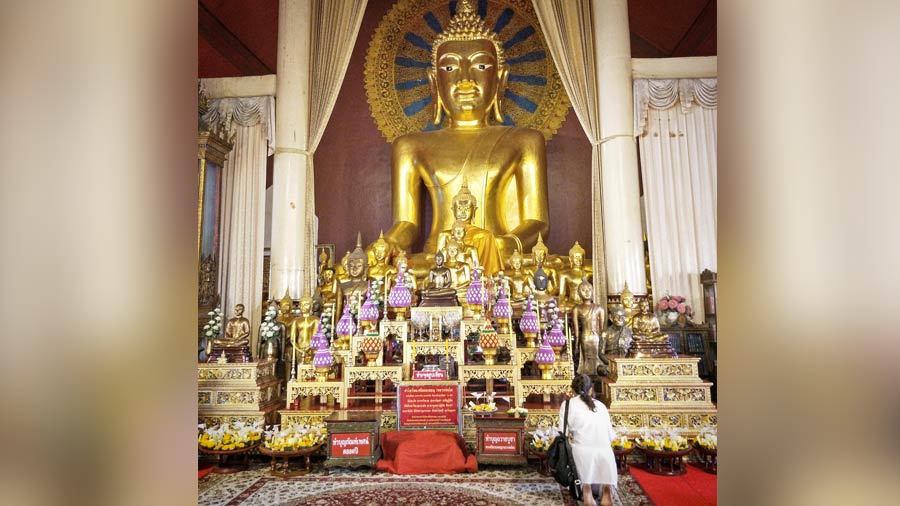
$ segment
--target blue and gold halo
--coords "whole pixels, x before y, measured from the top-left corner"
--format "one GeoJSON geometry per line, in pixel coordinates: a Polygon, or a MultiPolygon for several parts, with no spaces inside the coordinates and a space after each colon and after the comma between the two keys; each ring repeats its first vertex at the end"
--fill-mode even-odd
{"type": "MultiPolygon", "coordinates": [[[[369,106],[379,129],[389,142],[404,134],[439,129],[446,125],[446,120],[437,126],[431,123],[433,108],[426,71],[431,65],[432,40],[445,28],[456,11],[456,0],[399,0],[380,23],[371,41],[366,60],[365,77],[369,106]]],[[[509,70],[507,86],[502,99],[501,111],[505,124],[531,128],[541,131],[548,141],[565,119],[570,104],[541,32],[530,0],[477,0],[477,13],[500,38],[509,70]]]]}

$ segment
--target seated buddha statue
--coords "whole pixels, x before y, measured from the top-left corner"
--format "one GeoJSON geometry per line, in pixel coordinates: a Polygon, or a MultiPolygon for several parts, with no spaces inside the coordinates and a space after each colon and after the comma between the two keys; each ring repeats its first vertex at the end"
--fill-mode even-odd
{"type": "Polygon", "coordinates": [[[635,316],[639,313],[639,309],[638,305],[635,301],[632,293],[628,287],[627,281],[625,281],[620,297],[621,301],[626,317],[626,326],[633,329],[633,321],[635,316]]]}
{"type": "Polygon", "coordinates": [[[559,273],[559,305],[561,310],[568,313],[576,306],[582,303],[578,288],[583,282],[583,278],[588,278],[588,273],[584,267],[585,255],[585,251],[576,240],[574,245],[569,252],[569,262],[570,266],[559,273]]]}
{"type": "Polygon", "coordinates": [[[444,265],[444,257],[443,252],[439,251],[434,254],[434,267],[429,271],[426,286],[420,293],[420,307],[447,306],[453,306],[457,305],[456,291],[453,286],[452,273],[450,269],[444,265]]]}
{"type": "MultiPolygon", "coordinates": [[[[445,257],[445,264],[451,272],[452,282],[452,286],[456,289],[457,299],[461,302],[465,300],[466,292],[471,281],[472,268],[468,262],[464,262],[459,260],[461,256],[460,251],[463,246],[460,242],[455,239],[447,241],[445,257]]],[[[474,259],[468,258],[470,262],[474,259]]]]}
{"type": "Polygon", "coordinates": [[[644,299],[639,302],[639,312],[632,321],[633,343],[627,356],[638,358],[649,357],[654,358],[677,357],[676,353],[672,349],[668,335],[660,331],[660,325],[656,315],[651,312],[648,300],[644,299]]]}
{"type": "Polygon", "coordinates": [[[223,353],[229,362],[248,362],[250,359],[249,347],[250,339],[250,322],[247,318],[243,316],[244,308],[244,304],[237,304],[234,308],[234,316],[227,321],[225,328],[223,337],[214,339],[209,342],[207,352],[208,357],[207,361],[212,362],[218,360],[223,353]]]}
{"type": "Polygon", "coordinates": [[[335,266],[335,278],[340,282],[346,281],[349,278],[347,274],[347,270],[349,259],[350,252],[346,251],[340,262],[335,266]]]}
{"type": "Polygon", "coordinates": [[[372,244],[371,249],[372,255],[369,264],[367,278],[370,280],[383,280],[388,286],[388,291],[390,288],[390,284],[394,279],[398,271],[396,267],[390,264],[391,247],[385,240],[382,232],[379,237],[379,239],[372,244]]]}
{"type": "Polygon", "coordinates": [[[534,263],[534,267],[526,272],[529,280],[531,292],[539,303],[545,302],[551,298],[556,294],[556,269],[545,264],[545,260],[547,259],[548,249],[544,244],[540,235],[537,244],[533,247],[532,252],[534,263]]]}
{"type": "Polygon", "coordinates": [[[507,275],[510,290],[509,294],[511,306],[515,309],[522,308],[527,297],[531,292],[531,284],[527,275],[522,269],[523,257],[517,249],[509,258],[509,264],[510,270],[504,271],[507,275]]]}
{"type": "Polygon", "coordinates": [[[407,249],[417,241],[423,216],[422,191],[426,189],[433,204],[432,225],[422,253],[411,257],[411,266],[418,275],[429,267],[428,256],[436,253],[439,232],[449,230],[456,219],[466,223],[465,242],[475,248],[487,276],[502,270],[502,260],[516,250],[532,246],[540,233],[549,230],[549,214],[545,139],[538,130],[490,123],[503,123],[501,109],[509,71],[502,42],[484,23],[470,2],[460,1],[454,16],[432,43],[431,67],[427,71],[433,106],[433,123],[438,125],[446,118],[447,124],[440,129],[407,134],[397,138],[392,144],[392,194],[393,226],[385,235],[385,240],[397,249],[407,249]],[[474,222],[477,195],[483,207],[479,220],[474,222]]]}
{"type": "Polygon", "coordinates": [[[631,329],[626,324],[626,313],[624,307],[620,305],[615,305],[610,308],[609,325],[601,334],[600,343],[600,353],[599,357],[602,362],[597,372],[602,375],[608,375],[609,356],[626,356],[633,342],[633,334],[631,329]]]}
{"type": "Polygon", "coordinates": [[[346,279],[340,282],[340,290],[344,298],[357,297],[360,301],[364,300],[368,289],[368,258],[365,252],[362,248],[361,235],[358,234],[356,249],[347,256],[346,273],[346,279]]]}
{"type": "Polygon", "coordinates": [[[457,261],[469,264],[470,268],[474,266],[476,262],[481,263],[478,257],[478,253],[475,247],[465,242],[466,230],[466,222],[456,220],[450,230],[441,233],[438,238],[438,244],[437,249],[444,252],[445,256],[445,262],[449,260],[447,253],[447,244],[449,240],[454,239],[459,245],[459,251],[455,254],[457,261]]]}

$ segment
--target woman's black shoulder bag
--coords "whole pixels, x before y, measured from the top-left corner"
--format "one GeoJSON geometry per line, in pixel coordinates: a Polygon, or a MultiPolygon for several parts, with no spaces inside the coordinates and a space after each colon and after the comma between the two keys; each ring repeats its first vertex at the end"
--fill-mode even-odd
{"type": "Polygon", "coordinates": [[[567,437],[567,431],[569,404],[571,400],[567,400],[565,409],[563,433],[557,436],[552,443],[548,451],[548,462],[551,473],[557,482],[563,486],[568,487],[572,498],[576,500],[581,500],[583,496],[582,483],[578,475],[573,456],[572,449],[567,437]]]}

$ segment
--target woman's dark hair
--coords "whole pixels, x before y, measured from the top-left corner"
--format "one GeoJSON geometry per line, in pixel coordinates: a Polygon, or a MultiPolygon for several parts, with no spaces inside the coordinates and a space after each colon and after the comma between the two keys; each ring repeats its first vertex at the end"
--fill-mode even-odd
{"type": "Polygon", "coordinates": [[[579,397],[592,411],[596,411],[596,407],[594,403],[594,399],[589,395],[590,391],[593,386],[593,382],[587,374],[579,374],[572,380],[572,389],[577,393],[579,397]]]}

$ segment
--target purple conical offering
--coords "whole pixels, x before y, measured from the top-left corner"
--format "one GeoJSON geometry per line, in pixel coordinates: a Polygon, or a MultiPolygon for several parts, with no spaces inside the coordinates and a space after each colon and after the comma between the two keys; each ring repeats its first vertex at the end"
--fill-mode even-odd
{"type": "Polygon", "coordinates": [[[321,368],[327,368],[332,366],[334,362],[334,358],[330,351],[326,348],[322,348],[317,350],[313,358],[313,366],[321,368]]]}
{"type": "Polygon", "coordinates": [[[480,317],[481,309],[485,302],[483,285],[480,278],[480,268],[476,265],[472,275],[472,279],[466,293],[466,301],[470,308],[476,318],[480,317]]]}
{"type": "Polygon", "coordinates": [[[378,320],[379,316],[379,312],[378,307],[374,299],[371,288],[367,292],[367,297],[360,309],[359,314],[359,320],[362,322],[374,322],[378,320]]]}
{"type": "Polygon", "coordinates": [[[500,285],[497,302],[493,309],[493,314],[494,318],[508,320],[512,315],[512,310],[510,302],[507,296],[503,285],[500,285]]]}
{"type": "Polygon", "coordinates": [[[328,339],[325,335],[323,331],[324,326],[320,320],[317,325],[317,329],[310,342],[310,348],[316,350],[327,349],[329,344],[328,339]]]}
{"type": "Polygon", "coordinates": [[[541,346],[537,350],[535,356],[535,362],[538,364],[553,364],[556,360],[556,355],[553,349],[549,343],[549,337],[545,337],[541,346]]]}
{"type": "Polygon", "coordinates": [[[412,298],[410,290],[404,283],[404,273],[402,269],[398,273],[396,282],[390,292],[388,298],[388,303],[391,307],[398,308],[408,308],[411,304],[412,298]]]}
{"type": "Polygon", "coordinates": [[[532,300],[530,297],[526,303],[526,307],[519,322],[519,326],[527,341],[526,346],[531,348],[535,347],[535,340],[539,331],[539,328],[537,314],[532,307],[532,300]]]}
{"type": "Polygon", "coordinates": [[[566,345],[566,338],[559,326],[559,320],[554,318],[552,327],[544,341],[552,347],[558,359],[561,349],[566,345]]]}
{"type": "Polygon", "coordinates": [[[349,311],[349,304],[345,304],[342,316],[335,327],[335,331],[338,336],[345,337],[351,336],[355,333],[356,329],[352,316],[349,311]]]}

